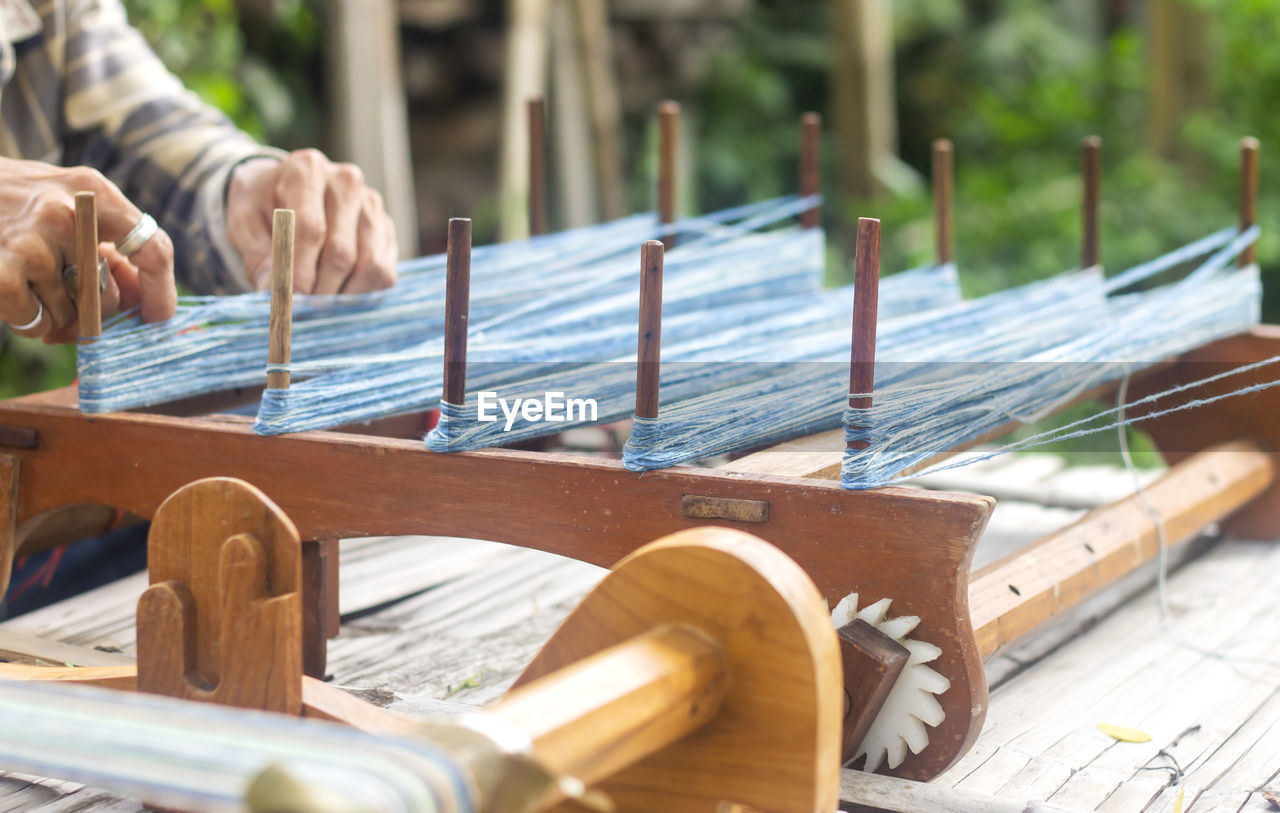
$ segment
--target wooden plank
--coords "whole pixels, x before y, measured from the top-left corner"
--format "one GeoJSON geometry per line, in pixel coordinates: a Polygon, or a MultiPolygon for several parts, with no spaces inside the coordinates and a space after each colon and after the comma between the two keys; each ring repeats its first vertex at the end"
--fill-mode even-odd
{"type": "Polygon", "coordinates": [[[974,574],[968,591],[980,650],[987,657],[1062,610],[1156,555],[1159,537],[1146,505],[1161,515],[1169,544],[1182,542],[1208,524],[1223,518],[1271,486],[1276,474],[1271,454],[1251,442],[1241,441],[1206,449],[1173,468],[1144,492],[1096,511],[1071,526],[974,574]]]}
{"type": "Polygon", "coordinates": [[[0,660],[18,663],[85,666],[118,666],[132,663],[133,659],[124,655],[85,647],[75,646],[48,639],[20,633],[6,628],[0,628],[0,660]]]}

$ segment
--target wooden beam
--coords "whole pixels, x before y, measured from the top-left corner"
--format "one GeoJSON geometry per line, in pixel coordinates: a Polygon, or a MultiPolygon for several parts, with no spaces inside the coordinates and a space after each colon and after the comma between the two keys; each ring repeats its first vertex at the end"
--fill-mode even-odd
{"type": "Polygon", "coordinates": [[[1206,526],[1231,514],[1271,486],[1277,474],[1272,455],[1252,441],[1235,441],[1205,449],[1171,468],[1165,475],[1136,495],[1091,512],[1074,524],[985,567],[973,575],[969,590],[971,613],[980,651],[985,658],[1158,554],[1159,535],[1147,506],[1155,510],[1170,546],[1186,541],[1206,526]]]}

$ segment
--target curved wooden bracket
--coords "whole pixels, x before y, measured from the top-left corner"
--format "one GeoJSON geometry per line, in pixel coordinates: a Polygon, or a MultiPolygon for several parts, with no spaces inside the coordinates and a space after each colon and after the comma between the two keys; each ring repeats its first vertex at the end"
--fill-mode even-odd
{"type": "Polygon", "coordinates": [[[208,478],[181,488],[160,506],[154,519],[148,544],[148,563],[151,585],[139,600],[137,621],[139,690],[195,700],[294,714],[301,712],[302,642],[300,535],[287,516],[258,489],[234,478],[208,478]]]}

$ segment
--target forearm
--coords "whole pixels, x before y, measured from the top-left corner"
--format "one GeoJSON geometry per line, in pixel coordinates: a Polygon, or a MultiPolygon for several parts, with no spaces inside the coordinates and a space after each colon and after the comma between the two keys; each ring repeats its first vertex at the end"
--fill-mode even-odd
{"type": "Polygon", "coordinates": [[[253,156],[281,154],[263,147],[235,128],[226,117],[203,103],[168,73],[138,32],[127,24],[118,0],[75,0],[69,3],[66,45],[65,163],[93,165],[118,184],[140,208],[153,214],[175,241],[175,267],[179,281],[198,293],[222,293],[246,289],[247,281],[240,258],[227,244],[225,229],[225,193],[229,174],[238,163],[253,156]]]}

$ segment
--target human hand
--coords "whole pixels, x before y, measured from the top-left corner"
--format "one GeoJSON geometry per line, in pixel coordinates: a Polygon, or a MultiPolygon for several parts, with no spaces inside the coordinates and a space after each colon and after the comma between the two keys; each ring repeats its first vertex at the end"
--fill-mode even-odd
{"type": "Polygon", "coordinates": [[[229,241],[244,259],[249,282],[260,291],[270,286],[272,210],[293,209],[296,214],[294,290],[301,293],[328,294],[366,292],[394,285],[397,250],[395,226],[385,212],[381,195],[365,186],[362,172],[353,164],[333,163],[316,149],[295,151],[282,159],[253,159],[238,166],[228,187],[226,220],[229,241]]]}
{"type": "Polygon", "coordinates": [[[64,267],[76,262],[74,194],[83,190],[95,193],[99,238],[106,241],[98,247],[110,270],[101,298],[102,316],[140,304],[144,321],[160,321],[174,315],[177,297],[173,273],[173,243],[162,229],[128,258],[116,251],[113,242],[122,240],[139,222],[144,214],[98,171],[85,167],[66,168],[35,161],[0,158],[0,319],[12,326],[24,326],[15,333],[54,343],[75,341],[78,331],[76,306],[64,287],[62,276],[64,267]]]}

